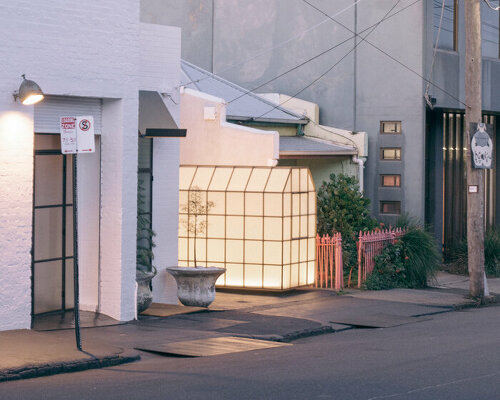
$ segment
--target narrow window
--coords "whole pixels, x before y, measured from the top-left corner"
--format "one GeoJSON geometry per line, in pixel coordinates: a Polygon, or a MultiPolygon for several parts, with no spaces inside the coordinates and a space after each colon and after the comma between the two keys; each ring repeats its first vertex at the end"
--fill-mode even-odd
{"type": "Polygon", "coordinates": [[[440,49],[457,50],[458,26],[458,0],[433,0],[433,45],[440,49]]]}
{"type": "Polygon", "coordinates": [[[398,201],[381,201],[380,204],[380,213],[383,214],[396,214],[396,215],[400,214],[401,210],[401,203],[398,201]]]}
{"type": "Polygon", "coordinates": [[[381,160],[401,160],[401,148],[381,148],[381,160]]]}
{"type": "Polygon", "coordinates": [[[401,185],[401,176],[399,175],[381,175],[381,186],[384,187],[400,187],[401,185]]]}
{"type": "Polygon", "coordinates": [[[482,57],[499,58],[499,23],[500,13],[491,9],[485,2],[481,2],[481,37],[482,57]]]}
{"type": "Polygon", "coordinates": [[[386,134],[401,134],[401,121],[381,121],[381,127],[380,129],[381,133],[386,134]]]}

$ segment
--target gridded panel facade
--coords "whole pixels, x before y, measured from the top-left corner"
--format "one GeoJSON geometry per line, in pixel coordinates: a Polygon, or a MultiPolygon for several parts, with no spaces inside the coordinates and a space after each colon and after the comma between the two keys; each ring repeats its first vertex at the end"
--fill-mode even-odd
{"type": "Polygon", "coordinates": [[[280,290],[313,284],[314,280],[316,249],[315,245],[316,229],[316,194],[309,168],[295,167],[234,167],[180,166],[179,231],[179,266],[195,266],[195,239],[191,229],[195,223],[205,227],[204,231],[196,235],[196,265],[225,267],[227,272],[217,280],[217,286],[245,288],[276,289],[280,290]],[[199,199],[201,214],[195,216],[188,206],[195,198],[199,199]]]}

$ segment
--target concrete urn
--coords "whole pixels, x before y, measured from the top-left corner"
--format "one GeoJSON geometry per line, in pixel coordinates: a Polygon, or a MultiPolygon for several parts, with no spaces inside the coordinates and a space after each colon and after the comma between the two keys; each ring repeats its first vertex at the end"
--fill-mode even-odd
{"type": "Polygon", "coordinates": [[[153,299],[151,288],[151,280],[155,277],[157,272],[156,269],[149,271],[138,269],[136,271],[137,293],[137,313],[139,314],[147,309],[151,306],[153,299]]]}
{"type": "Polygon", "coordinates": [[[218,277],[226,271],[226,268],[210,267],[167,267],[166,270],[175,278],[177,285],[177,295],[179,300],[183,305],[188,306],[207,307],[215,300],[215,283],[218,277]]]}

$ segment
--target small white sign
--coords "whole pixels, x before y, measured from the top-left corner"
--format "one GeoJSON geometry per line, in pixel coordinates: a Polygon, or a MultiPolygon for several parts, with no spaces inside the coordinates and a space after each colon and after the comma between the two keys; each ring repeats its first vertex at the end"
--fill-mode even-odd
{"type": "Polygon", "coordinates": [[[468,192],[471,193],[478,193],[478,186],[476,185],[469,185],[468,188],[468,192]]]}
{"type": "Polygon", "coordinates": [[[77,143],[77,147],[78,153],[91,153],[95,152],[95,144],[94,127],[94,123],[93,116],[80,116],[76,118],[76,125],[77,143]]]}
{"type": "Polygon", "coordinates": [[[76,117],[60,117],[60,126],[61,148],[61,152],[64,154],[72,154],[77,153],[77,144],[76,121],[76,117]]]}

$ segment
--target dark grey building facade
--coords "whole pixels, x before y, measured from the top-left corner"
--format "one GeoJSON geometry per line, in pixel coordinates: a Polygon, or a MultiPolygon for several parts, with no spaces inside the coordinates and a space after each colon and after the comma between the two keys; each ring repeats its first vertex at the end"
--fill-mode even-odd
{"type": "MultiPolygon", "coordinates": [[[[366,162],[364,192],[371,200],[373,215],[387,224],[394,223],[400,214],[406,213],[432,225],[439,241],[449,247],[461,238],[465,231],[464,130],[464,68],[465,40],[463,3],[456,0],[310,0],[312,6],[301,0],[141,0],[141,19],[145,22],[180,26],[182,30],[182,58],[256,92],[280,92],[319,104],[322,124],[355,131],[366,131],[369,137],[369,156],[366,162]]],[[[483,107],[486,119],[493,124],[498,139],[497,117],[500,113],[499,13],[488,8],[485,2],[482,6],[483,66],[483,107]]],[[[499,224],[498,161],[496,156],[496,169],[486,173],[487,221],[489,226],[499,224]]]]}

